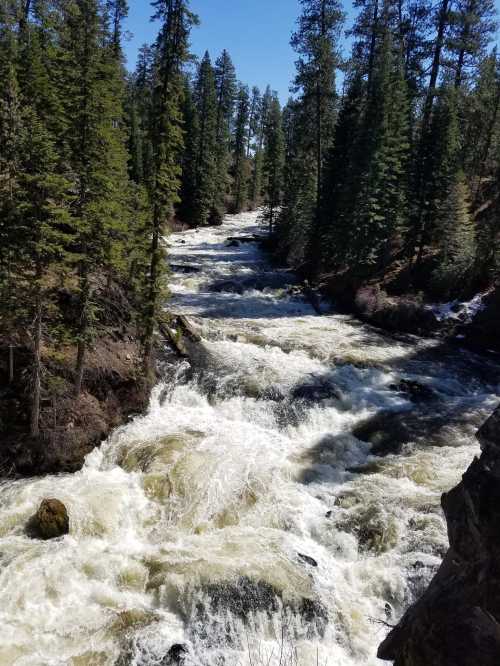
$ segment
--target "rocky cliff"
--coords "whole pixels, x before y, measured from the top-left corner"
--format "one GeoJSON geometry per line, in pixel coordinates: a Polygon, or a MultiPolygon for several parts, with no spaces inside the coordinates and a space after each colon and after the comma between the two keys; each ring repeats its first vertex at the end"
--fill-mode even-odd
{"type": "Polygon", "coordinates": [[[380,646],[378,655],[382,659],[395,662],[394,666],[498,666],[500,662],[500,406],[477,433],[483,454],[471,464],[458,486],[443,496],[442,503],[448,526],[450,548],[441,567],[424,595],[408,612],[380,646]]]}

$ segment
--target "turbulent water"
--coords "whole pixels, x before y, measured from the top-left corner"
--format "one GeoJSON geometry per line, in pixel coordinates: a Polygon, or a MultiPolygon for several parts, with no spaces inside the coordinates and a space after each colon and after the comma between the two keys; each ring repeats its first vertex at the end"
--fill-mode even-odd
{"type": "Polygon", "coordinates": [[[203,340],[192,360],[167,368],[165,382],[155,389],[147,415],[122,428],[89,457],[82,472],[72,475],[0,484],[0,666],[87,666],[168,665],[177,653],[187,666],[376,666],[376,647],[396,620],[433,575],[447,546],[445,523],[439,507],[440,494],[453,486],[478,450],[473,432],[498,403],[499,367],[487,360],[431,340],[387,336],[345,315],[317,313],[301,295],[293,275],[270,267],[256,242],[228,242],[227,238],[262,233],[254,213],[227,218],[223,227],[175,234],[169,240],[173,268],[171,309],[190,316],[202,329],[203,340]],[[47,543],[29,539],[23,528],[43,497],[57,497],[67,505],[71,520],[71,535],[47,543]],[[378,428],[373,444],[363,441],[378,428]]]}

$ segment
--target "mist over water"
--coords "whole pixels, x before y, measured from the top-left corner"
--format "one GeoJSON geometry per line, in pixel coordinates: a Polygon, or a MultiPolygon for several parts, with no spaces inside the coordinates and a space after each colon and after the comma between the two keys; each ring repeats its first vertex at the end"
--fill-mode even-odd
{"type": "Polygon", "coordinates": [[[498,402],[500,367],[487,359],[443,345],[440,341],[386,335],[342,314],[318,315],[300,294],[294,274],[273,268],[250,235],[262,233],[255,212],[227,218],[223,227],[184,232],[169,237],[172,273],[170,309],[194,319],[204,338],[193,359],[169,367],[165,381],[154,389],[148,413],[115,432],[77,474],[0,484],[0,666],[166,666],[172,645],[183,646],[186,666],[376,666],[376,647],[409,604],[421,593],[439,565],[447,546],[446,527],[440,508],[440,494],[454,486],[478,449],[473,433],[498,402]],[[69,509],[72,534],[56,541],[40,542],[26,537],[24,526],[44,497],[58,497],[69,509]],[[368,421],[380,431],[372,442],[364,440],[368,421]]]}

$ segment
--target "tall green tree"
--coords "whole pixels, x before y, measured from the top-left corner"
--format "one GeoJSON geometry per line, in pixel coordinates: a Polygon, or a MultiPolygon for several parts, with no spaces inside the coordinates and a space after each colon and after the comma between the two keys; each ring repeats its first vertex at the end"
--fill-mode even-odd
{"type": "Polygon", "coordinates": [[[241,212],[246,206],[247,200],[249,169],[248,161],[246,153],[247,137],[249,118],[249,91],[247,86],[240,85],[238,94],[236,115],[234,133],[234,163],[233,168],[234,174],[233,181],[233,201],[234,211],[237,213],[241,212]]]}
{"type": "Polygon", "coordinates": [[[272,99],[272,93],[269,84],[261,98],[259,111],[258,122],[255,131],[255,143],[252,170],[251,178],[249,188],[249,198],[252,208],[259,206],[261,202],[262,194],[263,163],[263,153],[265,138],[265,131],[272,99]]]}
{"type": "Polygon", "coordinates": [[[361,265],[379,267],[388,261],[390,252],[390,243],[396,232],[404,230],[407,224],[407,186],[409,151],[409,112],[407,83],[404,78],[403,64],[399,52],[394,53],[391,35],[387,27],[380,50],[376,57],[372,87],[367,104],[363,127],[358,148],[359,187],[354,203],[350,238],[351,252],[361,265]]]}
{"type": "Polygon", "coordinates": [[[157,57],[152,106],[152,117],[153,175],[150,191],[152,210],[150,229],[150,259],[145,317],[144,348],[144,363],[146,374],[151,377],[153,367],[154,335],[161,304],[162,282],[164,271],[164,249],[161,244],[161,237],[166,223],[172,215],[174,205],[178,202],[181,179],[180,157],[184,144],[182,121],[182,103],[184,84],[182,68],[189,57],[188,42],[191,28],[197,19],[189,9],[187,0],[156,0],[153,4],[156,10],[155,19],[161,21],[160,33],[157,42],[157,57]]]}
{"type": "Polygon", "coordinates": [[[265,185],[265,203],[264,218],[269,226],[269,232],[272,237],[274,233],[276,221],[278,216],[282,198],[284,159],[285,161],[285,144],[283,131],[281,106],[276,94],[271,102],[265,129],[265,148],[263,166],[265,185]]]}
{"type": "Polygon", "coordinates": [[[208,52],[206,52],[199,68],[198,76],[195,86],[195,101],[197,109],[197,131],[195,135],[196,149],[194,167],[194,186],[192,210],[192,218],[188,222],[194,226],[204,226],[208,224],[218,224],[222,221],[223,211],[217,204],[216,192],[218,183],[217,178],[217,112],[215,79],[213,70],[208,52]]]}
{"type": "Polygon", "coordinates": [[[321,190],[322,173],[324,161],[331,145],[335,120],[336,91],[335,80],[336,70],[341,62],[339,43],[340,34],[345,18],[340,3],[336,0],[300,0],[302,12],[299,18],[297,30],[292,37],[292,45],[299,56],[296,66],[295,90],[300,96],[301,101],[311,119],[309,141],[316,160],[316,173],[317,205],[319,206],[321,190]]]}
{"type": "Polygon", "coordinates": [[[463,172],[459,171],[453,175],[453,179],[448,188],[448,194],[437,211],[439,231],[438,241],[439,255],[439,263],[432,276],[433,288],[440,298],[447,298],[461,292],[470,281],[475,257],[475,232],[469,206],[469,193],[463,172]]]}
{"type": "Polygon", "coordinates": [[[235,69],[228,51],[224,50],[215,63],[215,75],[217,106],[217,123],[216,128],[217,146],[216,150],[217,170],[216,201],[216,208],[221,210],[226,208],[226,201],[230,188],[229,172],[231,163],[231,137],[233,118],[238,90],[235,69]]]}

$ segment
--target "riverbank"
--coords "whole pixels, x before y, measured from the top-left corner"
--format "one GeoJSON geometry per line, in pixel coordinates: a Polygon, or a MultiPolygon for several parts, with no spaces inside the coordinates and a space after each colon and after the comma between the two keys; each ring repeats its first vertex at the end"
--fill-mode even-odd
{"type": "Polygon", "coordinates": [[[392,282],[383,276],[365,282],[353,279],[350,275],[336,275],[320,278],[317,290],[342,311],[353,313],[363,321],[390,332],[411,334],[423,336],[437,336],[452,343],[457,343],[481,353],[500,354],[500,341],[497,330],[497,323],[500,318],[500,288],[494,285],[465,299],[457,299],[447,302],[436,302],[422,292],[418,293],[403,288],[400,284],[392,282]]]}
{"type": "Polygon", "coordinates": [[[87,347],[82,389],[79,395],[75,395],[76,344],[64,337],[57,338],[58,327],[63,328],[56,316],[66,317],[66,328],[76,325],[74,301],[65,291],[57,292],[51,297],[58,302],[58,311],[47,306],[41,348],[41,393],[38,437],[30,437],[30,421],[32,402],[33,343],[29,329],[16,331],[7,338],[0,335],[0,477],[11,478],[78,471],[83,466],[86,456],[96,447],[118,426],[127,422],[135,415],[143,413],[149,401],[151,387],[144,383],[140,344],[134,318],[136,314],[125,289],[104,278],[96,281],[94,292],[94,334],[87,347]]]}

